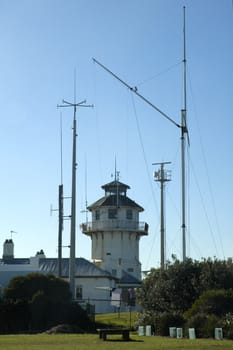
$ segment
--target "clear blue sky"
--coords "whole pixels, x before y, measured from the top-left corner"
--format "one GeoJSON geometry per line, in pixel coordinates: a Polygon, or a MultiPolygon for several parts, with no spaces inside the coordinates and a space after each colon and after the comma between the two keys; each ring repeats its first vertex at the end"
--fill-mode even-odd
{"type": "MultiPolygon", "coordinates": [[[[57,253],[57,212],[50,216],[50,203],[56,209],[58,205],[57,187],[60,182],[60,111],[55,107],[64,99],[74,101],[73,77],[75,68],[77,79],[77,102],[86,99],[95,108],[78,110],[77,167],[77,240],[76,255],[91,259],[91,240],[80,233],[79,224],[85,221],[85,197],[90,205],[104,194],[100,186],[111,181],[116,156],[121,181],[130,185],[128,196],[145,208],[140,221],[147,221],[150,227],[149,237],[142,237],[140,245],[142,268],[146,269],[159,265],[160,257],[159,205],[160,195],[158,183],[153,181],[154,162],[171,161],[172,180],[166,187],[166,248],[168,260],[174,254],[181,259],[180,180],[180,130],[139,99],[94,63],[93,56],[133,86],[137,86],[139,92],[179,123],[182,105],[182,25],[183,6],[186,6],[187,66],[187,116],[190,139],[187,192],[188,222],[187,255],[195,259],[210,257],[233,257],[233,217],[232,213],[233,177],[233,8],[231,0],[81,0],[0,0],[0,104],[1,126],[0,130],[1,196],[0,246],[11,234],[15,244],[15,257],[30,257],[43,248],[47,257],[55,257],[57,253]]],[[[63,179],[65,195],[70,197],[71,187],[72,110],[62,110],[63,130],[63,179]]],[[[63,241],[64,246],[69,244],[70,226],[66,220],[63,241]]],[[[70,203],[67,198],[65,205],[66,216],[70,214],[70,203]]],[[[63,256],[69,256],[68,248],[63,248],[63,256]]]]}

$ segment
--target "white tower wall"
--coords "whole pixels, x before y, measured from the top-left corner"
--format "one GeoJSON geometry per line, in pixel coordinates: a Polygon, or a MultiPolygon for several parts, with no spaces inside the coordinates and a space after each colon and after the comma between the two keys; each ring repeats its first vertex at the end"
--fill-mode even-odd
{"type": "Polygon", "coordinates": [[[89,235],[92,240],[92,259],[100,267],[109,272],[115,277],[121,279],[125,273],[134,277],[139,280],[141,279],[141,265],[139,261],[139,243],[141,235],[147,235],[148,225],[144,223],[139,223],[139,213],[144,209],[126,196],[126,190],[130,187],[117,181],[114,181],[101,187],[105,189],[105,196],[88,208],[92,214],[92,222],[83,225],[83,233],[89,235]]]}

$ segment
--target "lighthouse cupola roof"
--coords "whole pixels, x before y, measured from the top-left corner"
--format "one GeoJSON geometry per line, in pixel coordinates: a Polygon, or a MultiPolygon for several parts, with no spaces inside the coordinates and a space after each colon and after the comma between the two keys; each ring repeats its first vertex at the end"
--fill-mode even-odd
{"type": "Polygon", "coordinates": [[[127,190],[127,189],[131,189],[129,188],[131,187],[117,180],[115,180],[102,186],[100,187],[105,190],[105,196],[112,195],[121,195],[126,196],[127,190]]]}
{"type": "Polygon", "coordinates": [[[87,207],[87,209],[91,211],[97,209],[101,207],[123,207],[134,208],[139,211],[143,211],[144,209],[138,204],[127,196],[127,191],[131,187],[127,185],[115,179],[115,180],[111,182],[101,186],[101,187],[105,192],[105,196],[101,198],[94,203],[87,207]]]}

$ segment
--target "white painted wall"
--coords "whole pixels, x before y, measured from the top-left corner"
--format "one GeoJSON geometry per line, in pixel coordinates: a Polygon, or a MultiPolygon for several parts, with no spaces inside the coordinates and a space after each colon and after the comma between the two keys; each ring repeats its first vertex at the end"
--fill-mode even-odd
{"type": "Polygon", "coordinates": [[[88,278],[82,277],[75,279],[75,284],[76,286],[80,285],[82,286],[83,294],[83,302],[90,302],[91,304],[95,304],[95,312],[98,313],[110,313],[115,311],[114,306],[111,305],[111,298],[110,293],[111,289],[115,286],[113,281],[107,278],[91,277],[88,278]]]}
{"type": "Polygon", "coordinates": [[[92,244],[92,260],[102,260],[100,267],[112,273],[113,270],[116,270],[116,276],[120,278],[122,274],[122,269],[139,279],[141,278],[141,265],[139,261],[139,244],[140,236],[135,229],[138,227],[139,213],[137,209],[126,207],[122,207],[118,208],[117,219],[108,219],[108,207],[99,209],[100,215],[99,220],[95,220],[95,211],[92,212],[92,228],[95,232],[91,234],[92,244]],[[132,220],[127,220],[126,215],[127,208],[132,210],[132,220]]]}

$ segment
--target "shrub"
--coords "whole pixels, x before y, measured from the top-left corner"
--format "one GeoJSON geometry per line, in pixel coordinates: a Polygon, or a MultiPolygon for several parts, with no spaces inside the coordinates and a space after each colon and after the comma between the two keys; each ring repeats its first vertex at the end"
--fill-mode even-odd
{"type": "Polygon", "coordinates": [[[1,334],[12,333],[24,332],[28,330],[29,321],[30,319],[30,314],[28,306],[28,304],[23,301],[19,301],[15,302],[7,301],[7,302],[0,304],[0,332],[1,334]]]}
{"type": "Polygon", "coordinates": [[[214,315],[210,315],[203,313],[197,313],[197,314],[189,318],[186,324],[187,329],[190,328],[195,328],[196,337],[199,338],[209,338],[214,336],[214,329],[219,326],[220,319],[216,316],[214,315]]]}
{"type": "Polygon", "coordinates": [[[140,313],[137,319],[137,325],[144,325],[142,326],[151,325],[152,327],[152,332],[155,332],[155,334],[163,336],[168,336],[169,334],[169,327],[183,327],[184,323],[184,319],[182,315],[178,313],[173,312],[173,313],[166,312],[160,313],[147,312],[149,311],[140,313]]]}
{"type": "Polygon", "coordinates": [[[222,321],[223,333],[225,338],[233,340],[233,314],[231,313],[229,313],[225,315],[225,317],[220,321],[222,321]]]}
{"type": "Polygon", "coordinates": [[[233,312],[233,291],[231,290],[209,290],[205,292],[193,303],[193,304],[191,308],[185,313],[185,317],[188,318],[195,315],[200,313],[207,314],[213,314],[217,316],[223,316],[229,312],[233,312]]]}
{"type": "Polygon", "coordinates": [[[143,312],[138,313],[136,317],[136,325],[135,323],[136,329],[138,326],[142,326],[151,325],[152,327],[152,333],[154,333],[155,332],[156,316],[154,312],[145,311],[141,311],[143,312]]]}
{"type": "Polygon", "coordinates": [[[82,309],[80,305],[71,301],[71,295],[68,283],[52,275],[46,275],[35,273],[24,276],[18,276],[12,279],[6,289],[2,303],[0,303],[0,333],[29,332],[43,331],[59,324],[67,324],[79,326],[83,329],[91,329],[93,325],[88,316],[86,311],[82,309]]]}
{"type": "Polygon", "coordinates": [[[180,328],[184,326],[184,319],[182,315],[178,313],[172,312],[174,313],[165,312],[158,315],[156,325],[156,333],[162,336],[168,336],[169,334],[169,327],[180,327],[180,328]]]}

